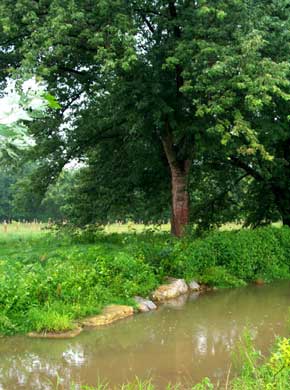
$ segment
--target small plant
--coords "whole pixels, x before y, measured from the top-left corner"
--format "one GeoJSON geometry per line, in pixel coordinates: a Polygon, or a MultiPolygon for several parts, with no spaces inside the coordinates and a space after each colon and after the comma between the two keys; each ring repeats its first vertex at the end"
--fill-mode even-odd
{"type": "Polygon", "coordinates": [[[277,350],[272,355],[269,363],[272,371],[275,377],[283,370],[289,370],[290,368],[290,339],[285,338],[281,338],[278,342],[277,350]]]}
{"type": "Polygon", "coordinates": [[[32,324],[33,329],[34,329],[38,332],[56,332],[65,331],[73,329],[73,325],[71,319],[68,314],[61,314],[53,309],[49,308],[47,310],[43,309],[31,309],[28,314],[28,316],[32,324]]]}
{"type": "Polygon", "coordinates": [[[238,347],[238,354],[235,356],[238,357],[238,364],[243,366],[239,377],[234,378],[231,382],[230,390],[248,390],[252,389],[271,390],[282,390],[290,388],[290,339],[285,338],[278,340],[273,352],[268,360],[263,357],[260,352],[255,349],[250,334],[246,332],[241,343],[238,347]]]}
{"type": "Polygon", "coordinates": [[[6,315],[2,314],[0,314],[0,335],[1,337],[1,333],[6,334],[11,334],[15,333],[16,327],[15,329],[15,325],[12,322],[6,315]]]}

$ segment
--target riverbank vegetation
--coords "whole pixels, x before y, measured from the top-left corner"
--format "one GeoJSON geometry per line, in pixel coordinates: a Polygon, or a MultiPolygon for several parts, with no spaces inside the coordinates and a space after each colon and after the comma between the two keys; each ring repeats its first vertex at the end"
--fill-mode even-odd
{"type": "Polygon", "coordinates": [[[134,306],[134,295],[148,296],[168,276],[183,278],[188,281],[192,279],[212,287],[239,287],[256,281],[265,282],[281,279],[290,279],[290,228],[267,227],[251,230],[216,231],[198,239],[191,233],[180,239],[172,237],[169,232],[150,229],[143,232],[136,232],[131,226],[131,232],[123,233],[109,233],[93,229],[36,231],[32,232],[22,230],[10,234],[2,232],[0,240],[0,331],[3,335],[32,330],[43,331],[59,331],[72,328],[75,320],[84,316],[97,313],[106,305],[112,303],[124,303],[134,306]]]}

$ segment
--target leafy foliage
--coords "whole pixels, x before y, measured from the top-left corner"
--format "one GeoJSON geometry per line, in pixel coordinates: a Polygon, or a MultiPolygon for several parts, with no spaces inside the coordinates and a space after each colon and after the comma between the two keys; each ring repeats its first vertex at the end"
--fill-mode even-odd
{"type": "Polygon", "coordinates": [[[86,315],[99,312],[104,305],[111,303],[122,303],[133,304],[132,297],[136,295],[147,296],[162,282],[165,276],[182,277],[188,280],[193,279],[217,287],[229,287],[240,286],[259,278],[267,281],[290,278],[290,228],[262,228],[253,231],[247,230],[236,232],[215,232],[205,238],[195,239],[191,236],[178,240],[165,233],[148,231],[144,233],[106,234],[99,232],[76,230],[74,235],[68,235],[64,230],[29,237],[25,240],[18,235],[10,237],[4,234],[0,239],[0,307],[1,311],[0,326],[1,332],[12,333],[38,328],[52,329],[54,327],[59,330],[61,326],[69,327],[73,320],[86,315]]]}
{"type": "Polygon", "coordinates": [[[243,367],[239,376],[232,379],[230,388],[233,390],[246,390],[257,387],[269,390],[281,389],[289,387],[290,379],[290,374],[288,358],[289,352],[289,339],[285,338],[277,340],[276,344],[269,359],[265,359],[261,354],[261,352],[255,349],[250,335],[246,331],[238,348],[235,358],[238,362],[239,366],[243,363],[243,367]]]}
{"type": "Polygon", "coordinates": [[[53,97],[45,92],[46,86],[43,82],[39,82],[34,78],[27,80],[19,87],[19,82],[10,79],[4,91],[4,95],[0,100],[0,159],[6,157],[13,158],[17,157],[17,151],[23,150],[29,145],[33,144],[33,140],[28,135],[25,123],[32,120],[42,115],[48,106],[49,104],[55,107],[56,103],[53,97]]]}
{"type": "MultiPolygon", "coordinates": [[[[216,274],[217,282],[219,273],[224,280],[226,275],[231,275],[236,278],[246,281],[252,281],[259,278],[270,281],[276,279],[289,277],[289,252],[288,245],[285,246],[285,237],[290,233],[289,229],[264,228],[252,231],[246,230],[213,233],[204,239],[200,239],[176,244],[175,251],[171,255],[177,259],[182,267],[183,275],[188,278],[200,274],[204,274],[208,269],[211,275],[216,274]],[[224,270],[222,274],[219,267],[223,267],[224,270]]],[[[240,282],[236,280],[237,286],[240,282]]]]}
{"type": "MultiPolygon", "coordinates": [[[[193,2],[174,0],[150,2],[146,0],[99,2],[88,5],[88,0],[43,2],[17,0],[13,6],[10,0],[4,0],[0,10],[1,36],[0,42],[3,80],[13,70],[20,68],[35,71],[47,81],[49,89],[61,104],[62,110],[29,126],[37,145],[31,157],[41,160],[46,169],[38,170],[36,188],[49,186],[67,162],[74,158],[88,162],[90,170],[85,172],[80,186],[83,205],[94,200],[94,209],[99,208],[99,212],[86,215],[85,222],[111,212],[110,204],[117,204],[115,193],[121,193],[122,207],[129,197],[137,201],[148,196],[153,205],[152,188],[155,188],[155,204],[167,204],[166,212],[170,211],[169,193],[170,177],[175,169],[183,176],[193,176],[193,166],[203,162],[211,155],[211,163],[222,166],[224,173],[234,169],[231,185],[233,189],[236,177],[246,173],[271,192],[272,200],[264,204],[254,195],[250,212],[257,210],[259,223],[272,218],[272,211],[282,217],[286,225],[290,202],[288,194],[289,138],[289,1],[249,1],[235,0],[215,2],[210,0],[193,2]]],[[[82,215],[77,210],[75,217],[83,224],[82,215]]],[[[206,217],[195,211],[196,221],[206,217]]],[[[230,205],[235,197],[228,197],[226,203],[230,205]]],[[[224,210],[224,201],[216,207],[224,210]]],[[[258,193],[254,185],[250,192],[258,193]]],[[[190,177],[185,177],[184,182],[190,181],[190,177]]],[[[150,209],[153,214],[158,207],[150,209]]]]}
{"type": "MultiPolygon", "coordinates": [[[[49,236],[46,242],[42,236],[41,241],[27,242],[24,250],[22,241],[12,242],[15,248],[22,248],[20,253],[14,250],[8,255],[1,254],[0,301],[1,309],[2,327],[11,320],[14,329],[19,331],[39,327],[48,329],[49,319],[53,319],[50,325],[62,323],[68,324],[72,319],[94,313],[98,313],[104,304],[121,302],[132,303],[131,297],[138,294],[146,295],[156,286],[158,280],[154,274],[152,268],[139,257],[135,257],[106,245],[95,245],[91,246],[81,245],[69,247],[58,241],[57,247],[53,243],[57,239],[49,236]]],[[[8,245],[2,242],[2,248],[7,248],[8,245]]],[[[7,326],[6,331],[12,328],[7,326]]]]}

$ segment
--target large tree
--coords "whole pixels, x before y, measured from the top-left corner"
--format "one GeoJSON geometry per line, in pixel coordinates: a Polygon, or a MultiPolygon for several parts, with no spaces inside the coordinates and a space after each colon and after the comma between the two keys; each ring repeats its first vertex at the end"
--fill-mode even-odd
{"type": "MultiPolygon", "coordinates": [[[[16,0],[3,0],[0,7],[1,35],[0,39],[2,72],[4,77],[13,69],[33,70],[44,77],[62,106],[62,111],[51,115],[50,120],[40,121],[31,128],[37,143],[35,157],[42,156],[45,183],[54,178],[66,162],[73,158],[85,159],[93,153],[96,161],[110,138],[115,146],[109,149],[107,161],[126,160],[128,155],[121,147],[132,150],[137,145],[134,160],[140,161],[139,145],[155,154],[153,159],[144,160],[145,153],[140,153],[144,163],[133,165],[139,170],[128,175],[142,177],[145,168],[154,176],[157,168],[162,166],[165,186],[171,179],[172,197],[172,232],[179,236],[189,221],[189,196],[188,185],[192,167],[202,162],[206,153],[218,157],[218,163],[239,168],[259,179],[259,164],[266,171],[273,166],[272,136],[284,145],[287,137],[280,128],[286,129],[289,104],[289,43],[285,41],[289,32],[289,0],[258,1],[228,0],[219,1],[207,0],[114,0],[108,1],[76,0],[16,0]]],[[[287,185],[288,175],[283,167],[284,157],[274,165],[287,179],[281,186],[287,185]]],[[[290,216],[288,201],[282,198],[280,210],[290,216]]],[[[105,180],[115,179],[113,168],[105,180]]],[[[125,181],[114,180],[121,188],[125,181]]],[[[149,180],[147,184],[152,186],[155,182],[149,180]]],[[[135,180],[129,181],[129,189],[135,180]]],[[[94,170],[97,177],[100,171],[94,170]]]]}

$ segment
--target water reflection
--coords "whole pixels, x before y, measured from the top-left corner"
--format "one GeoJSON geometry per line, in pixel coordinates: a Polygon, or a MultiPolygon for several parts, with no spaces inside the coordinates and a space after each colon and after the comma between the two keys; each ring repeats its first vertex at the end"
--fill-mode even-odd
{"type": "Polygon", "coordinates": [[[66,363],[67,363],[72,366],[79,366],[83,365],[86,359],[85,356],[84,351],[82,347],[83,346],[79,344],[75,346],[71,346],[70,348],[63,352],[62,356],[66,363]]]}
{"type": "Polygon", "coordinates": [[[108,380],[112,383],[118,383],[133,379],[137,375],[143,378],[153,377],[160,386],[168,382],[186,381],[193,382],[207,375],[214,379],[221,379],[229,367],[230,352],[239,338],[245,326],[249,327],[254,336],[258,347],[265,350],[276,334],[285,334],[284,320],[290,301],[290,282],[281,282],[274,285],[213,292],[199,297],[195,294],[185,303],[184,298],[163,307],[157,311],[136,316],[104,328],[84,333],[72,340],[33,340],[22,337],[17,337],[0,339],[0,390],[29,389],[49,390],[59,384],[58,389],[69,389],[71,383],[95,385],[99,380],[108,380]]]}

